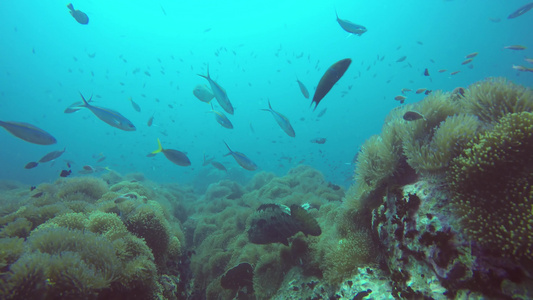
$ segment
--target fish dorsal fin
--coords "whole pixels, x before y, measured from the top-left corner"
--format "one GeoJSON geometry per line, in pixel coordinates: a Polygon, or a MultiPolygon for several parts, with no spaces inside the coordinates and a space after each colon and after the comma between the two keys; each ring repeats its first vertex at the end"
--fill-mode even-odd
{"type": "Polygon", "coordinates": [[[300,206],[292,204],[290,208],[291,214],[292,217],[299,222],[301,226],[300,230],[306,235],[319,236],[321,233],[321,229],[318,223],[305,209],[300,206]]]}

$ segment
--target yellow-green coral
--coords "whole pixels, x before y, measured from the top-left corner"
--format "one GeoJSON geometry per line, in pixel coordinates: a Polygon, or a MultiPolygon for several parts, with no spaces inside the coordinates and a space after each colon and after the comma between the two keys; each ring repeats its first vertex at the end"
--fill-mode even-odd
{"type": "Polygon", "coordinates": [[[533,112],[533,92],[528,88],[517,85],[503,78],[488,78],[490,79],[473,84],[466,90],[464,102],[467,112],[471,113],[479,117],[482,121],[490,123],[497,121],[502,117],[509,113],[528,112],[533,112]]]}
{"type": "Polygon", "coordinates": [[[108,188],[106,183],[101,179],[93,177],[75,177],[71,178],[62,179],[60,190],[56,193],[56,197],[64,201],[82,200],[88,202],[94,202],[100,198],[103,194],[107,192],[108,188]]]}
{"type": "Polygon", "coordinates": [[[530,212],[530,207],[533,203],[533,191],[531,187],[533,180],[533,114],[528,112],[506,114],[497,122],[493,129],[485,132],[468,144],[460,156],[454,159],[448,177],[450,188],[454,194],[453,199],[458,214],[462,216],[467,233],[480,244],[490,250],[508,256],[533,260],[533,216],[530,212]]]}

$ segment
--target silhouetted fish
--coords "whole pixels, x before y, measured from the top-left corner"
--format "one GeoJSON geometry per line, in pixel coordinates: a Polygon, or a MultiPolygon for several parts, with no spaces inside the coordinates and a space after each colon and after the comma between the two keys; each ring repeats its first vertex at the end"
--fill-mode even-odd
{"type": "Polygon", "coordinates": [[[26,123],[21,122],[5,121],[0,121],[0,126],[5,128],[9,132],[13,135],[28,142],[41,145],[49,145],[54,144],[58,141],[51,135],[43,130],[33,125],[26,123]]]}
{"type": "Polygon", "coordinates": [[[212,107],[211,113],[212,111],[215,115],[216,121],[221,125],[226,128],[231,129],[233,129],[233,126],[230,120],[222,113],[218,111],[214,110],[212,103],[211,104],[211,109],[212,107]]]}
{"type": "Polygon", "coordinates": [[[26,169],[30,169],[34,168],[38,166],[38,163],[36,162],[30,162],[26,164],[24,168],[26,169]]]}
{"type": "Polygon", "coordinates": [[[180,166],[188,166],[192,164],[186,154],[180,151],[172,149],[163,149],[160,141],[158,138],[158,149],[152,152],[152,154],[156,154],[162,152],[168,160],[180,166]]]}
{"type": "Polygon", "coordinates": [[[533,2],[531,2],[521,7],[512,13],[508,16],[508,19],[512,19],[520,16],[524,14],[533,8],[533,2]]]}
{"type": "Polygon", "coordinates": [[[291,137],[295,137],[295,132],[293,128],[290,123],[289,119],[283,115],[273,110],[271,106],[269,99],[268,102],[269,108],[267,109],[260,109],[262,110],[271,112],[275,120],[285,133],[291,137]]]}
{"type": "Polygon", "coordinates": [[[72,4],[70,2],[67,6],[69,9],[70,14],[72,15],[77,22],[84,25],[88,24],[89,20],[88,16],[86,14],[79,10],[75,10],[72,4]]]}
{"type": "Polygon", "coordinates": [[[333,86],[344,74],[350,65],[351,61],[350,57],[337,62],[328,68],[328,69],[322,77],[319,82],[312,101],[311,105],[315,102],[315,106],[313,110],[315,110],[319,103],[326,95],[330,91],[333,86]]]}
{"type": "Polygon", "coordinates": [[[198,76],[200,76],[208,80],[209,83],[211,87],[211,90],[217,100],[219,104],[227,113],[232,114],[234,113],[234,110],[229,99],[225,90],[218,83],[211,79],[209,72],[209,67],[207,67],[207,74],[206,76],[198,74],[198,76]]]}
{"type": "Polygon", "coordinates": [[[88,109],[96,116],[101,120],[113,127],[126,131],[135,131],[136,129],[134,125],[126,118],[119,113],[110,109],[94,106],[89,104],[85,99],[81,93],[80,94],[84,104],[79,107],[84,107],[88,109]]]}
{"type": "Polygon", "coordinates": [[[51,152],[42,157],[38,162],[41,163],[43,163],[51,161],[59,157],[65,152],[66,148],[66,146],[63,150],[59,150],[51,152]]]}
{"type": "Polygon", "coordinates": [[[230,152],[224,156],[230,155],[234,158],[237,163],[243,168],[250,171],[253,171],[257,169],[257,165],[245,155],[243,153],[237,152],[232,151],[228,145],[224,142],[224,143],[230,152]]]}
{"type": "Polygon", "coordinates": [[[301,93],[302,93],[304,97],[308,99],[309,97],[309,93],[307,89],[303,83],[297,79],[297,82],[301,91],[301,93]]]}
{"type": "Polygon", "coordinates": [[[338,16],[337,11],[335,11],[336,15],[337,21],[342,28],[346,31],[352,34],[358,35],[360,36],[367,31],[366,27],[359,25],[347,20],[340,19],[338,16]]]}

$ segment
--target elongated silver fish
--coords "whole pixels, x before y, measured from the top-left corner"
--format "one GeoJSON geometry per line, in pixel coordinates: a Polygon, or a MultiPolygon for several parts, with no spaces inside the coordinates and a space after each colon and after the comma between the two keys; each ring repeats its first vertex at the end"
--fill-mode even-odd
{"type": "Polygon", "coordinates": [[[31,143],[42,145],[49,145],[54,144],[58,141],[50,134],[43,130],[33,125],[26,123],[21,122],[5,121],[0,121],[0,126],[3,127],[14,136],[31,143]]]}
{"type": "Polygon", "coordinates": [[[320,80],[316,89],[311,105],[315,103],[314,111],[319,103],[326,95],[331,89],[334,85],[344,74],[350,65],[351,61],[350,57],[337,62],[331,66],[327,70],[320,80]]]}
{"type": "Polygon", "coordinates": [[[215,115],[215,118],[218,123],[222,126],[229,129],[233,129],[233,126],[230,120],[222,113],[215,110],[214,109],[212,103],[211,104],[211,109],[212,107],[211,113],[212,111],[215,115]]]}
{"type": "Polygon", "coordinates": [[[304,97],[308,99],[309,97],[309,93],[307,89],[303,83],[298,79],[297,78],[297,82],[301,91],[301,93],[302,93],[304,97]]]}
{"type": "Polygon", "coordinates": [[[136,129],[133,123],[119,113],[113,110],[101,107],[94,106],[89,104],[85,99],[81,93],[80,94],[84,104],[80,106],[88,109],[96,116],[101,120],[113,127],[126,131],[135,131],[136,129]]]}
{"type": "Polygon", "coordinates": [[[65,152],[66,148],[66,146],[63,150],[59,150],[51,152],[42,157],[38,162],[41,163],[43,163],[51,161],[59,157],[65,152]]]}
{"type": "Polygon", "coordinates": [[[163,149],[160,141],[158,138],[158,149],[150,153],[152,154],[163,153],[167,159],[174,163],[175,164],[181,166],[190,166],[191,164],[190,160],[189,159],[185,153],[177,150],[171,149],[163,149]]]}
{"type": "Polygon", "coordinates": [[[533,8],[533,2],[531,2],[521,7],[512,13],[508,16],[508,19],[512,19],[520,16],[524,14],[533,8]]]}
{"type": "Polygon", "coordinates": [[[273,110],[271,106],[270,102],[268,99],[269,108],[267,109],[260,109],[262,110],[271,112],[275,120],[285,133],[291,137],[295,137],[295,132],[293,128],[290,123],[289,119],[280,113],[273,110]]]}
{"type": "Polygon", "coordinates": [[[206,79],[207,79],[211,87],[211,90],[218,102],[221,107],[228,113],[233,115],[234,113],[234,109],[229,99],[225,90],[218,83],[211,79],[209,72],[209,67],[207,67],[207,76],[206,76],[199,74],[197,75],[206,79]]]}
{"type": "Polygon", "coordinates": [[[257,169],[257,165],[245,155],[243,153],[237,152],[232,151],[230,147],[228,146],[226,142],[224,142],[224,143],[230,152],[224,156],[230,155],[234,158],[237,163],[243,168],[250,171],[253,171],[257,169]]]}
{"type": "Polygon", "coordinates": [[[367,31],[366,27],[359,25],[347,20],[340,19],[338,16],[337,11],[335,11],[336,15],[337,21],[342,28],[346,31],[352,34],[361,36],[361,35],[367,31]]]}

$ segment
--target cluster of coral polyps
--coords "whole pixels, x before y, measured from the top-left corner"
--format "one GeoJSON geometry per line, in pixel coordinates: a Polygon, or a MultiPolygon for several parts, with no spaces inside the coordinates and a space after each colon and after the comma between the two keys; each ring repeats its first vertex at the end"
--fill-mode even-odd
{"type": "Polygon", "coordinates": [[[356,184],[350,189],[347,204],[355,211],[365,211],[372,214],[372,228],[381,245],[383,258],[389,272],[393,296],[404,299],[470,297],[491,297],[495,299],[531,299],[533,295],[533,95],[531,89],[516,85],[504,79],[492,78],[472,85],[460,93],[433,93],[420,102],[406,105],[391,111],[381,134],[368,140],[359,156],[356,169],[356,184]],[[416,113],[424,116],[416,120],[402,117],[407,113],[416,113]]]}

